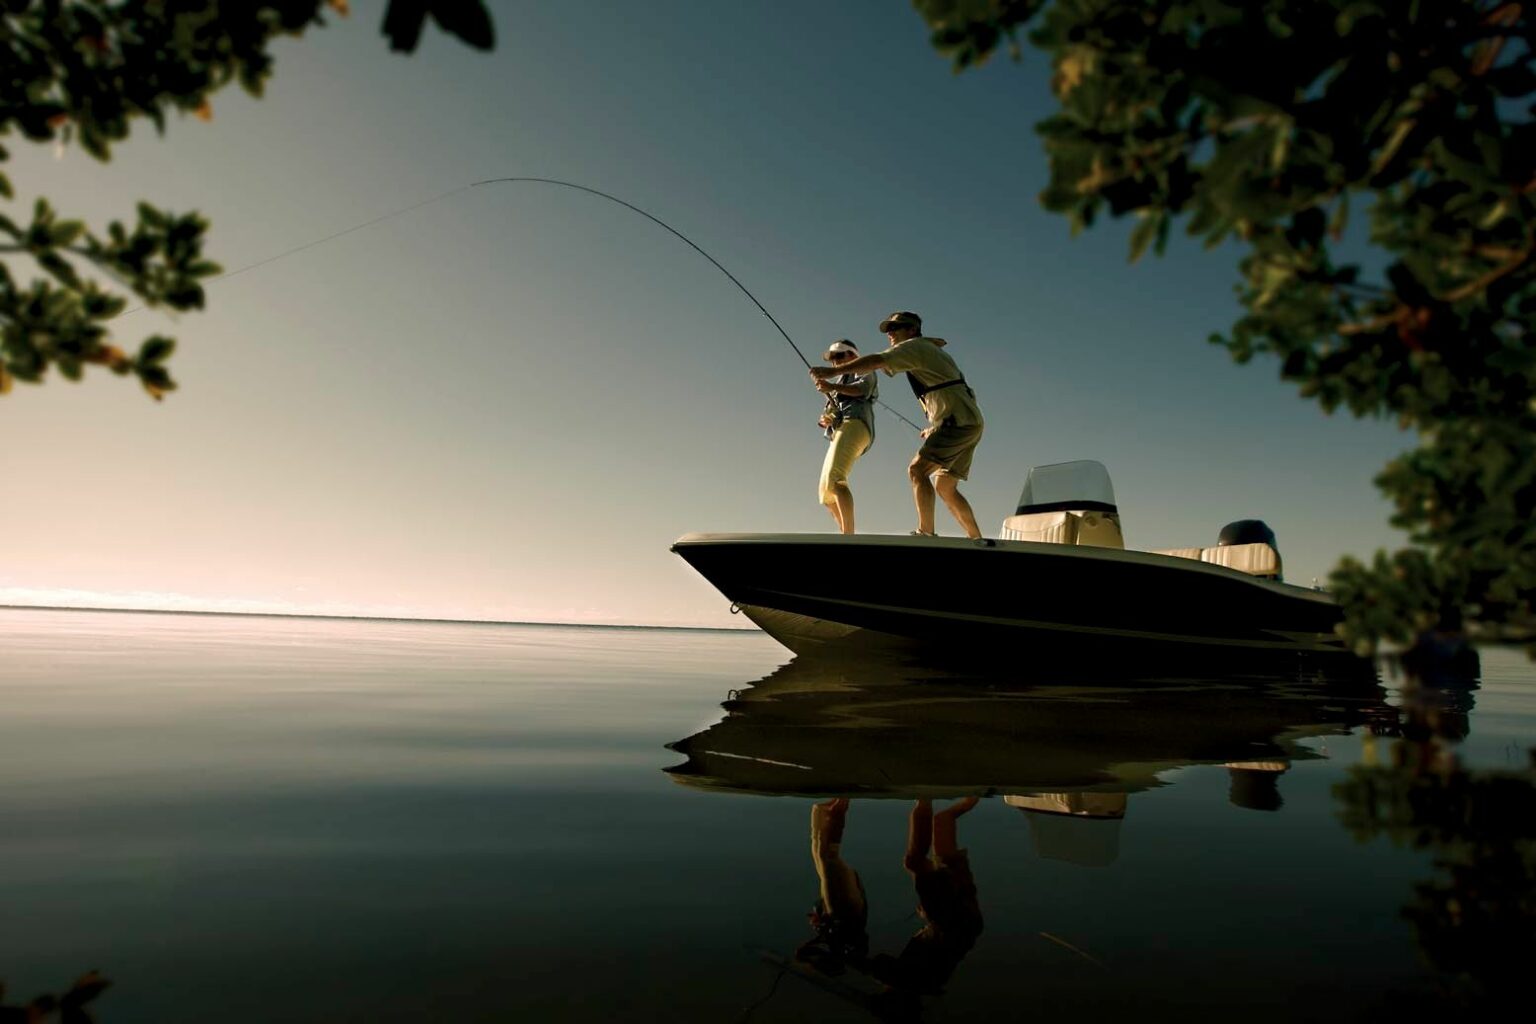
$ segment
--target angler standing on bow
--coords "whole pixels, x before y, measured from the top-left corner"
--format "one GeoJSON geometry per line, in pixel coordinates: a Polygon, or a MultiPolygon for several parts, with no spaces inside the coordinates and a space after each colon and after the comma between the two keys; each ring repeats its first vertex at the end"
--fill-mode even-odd
{"type": "MultiPolygon", "coordinates": [[[[829,509],[842,534],[853,534],[855,530],[853,495],[847,481],[854,462],[868,450],[874,439],[874,405],[878,395],[878,383],[873,373],[859,374],[840,372],[837,376],[815,380],[816,389],[826,397],[826,403],[819,421],[829,442],[819,483],[819,500],[829,509]]],[[[858,357],[858,350],[848,339],[841,339],[831,344],[822,357],[840,371],[858,357]]]]}
{"type": "Polygon", "coordinates": [[[959,481],[967,479],[975,450],[983,434],[984,420],[974,395],[953,359],[942,350],[946,341],[921,335],[922,319],[915,313],[900,310],[885,318],[878,327],[890,341],[888,349],[836,365],[812,367],[809,374],[819,382],[835,375],[883,369],[889,376],[903,372],[928,417],[929,427],[922,431],[923,443],[908,467],[918,519],[917,535],[934,535],[935,495],[941,498],[969,538],[981,538],[971,505],[958,490],[959,481]]]}

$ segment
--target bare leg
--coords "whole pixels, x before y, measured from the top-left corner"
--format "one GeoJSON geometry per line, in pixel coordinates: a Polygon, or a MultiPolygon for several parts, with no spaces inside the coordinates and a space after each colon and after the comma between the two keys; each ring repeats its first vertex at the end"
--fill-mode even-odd
{"type": "Polygon", "coordinates": [[[811,833],[812,837],[813,857],[820,856],[834,855],[843,838],[849,802],[845,797],[813,804],[811,813],[812,819],[811,833]]]}
{"type": "Polygon", "coordinates": [[[867,916],[867,903],[858,874],[840,855],[849,804],[848,799],[833,799],[813,805],[811,813],[811,851],[819,882],[819,903],[811,918],[813,923],[827,923],[827,917],[857,924],[861,932],[867,916]]]}
{"type": "Polygon", "coordinates": [[[837,525],[840,533],[844,533],[849,532],[843,528],[843,521],[842,510],[835,501],[824,506],[827,508],[837,525]]]}
{"type": "Polygon", "coordinates": [[[968,501],[958,490],[959,480],[945,470],[940,469],[934,477],[934,487],[951,513],[968,536],[973,539],[980,539],[982,535],[976,522],[973,510],[968,501]]]}
{"type": "Polygon", "coordinates": [[[976,806],[978,802],[978,797],[969,797],[958,801],[933,816],[933,834],[934,852],[941,860],[954,856],[958,851],[956,819],[976,806]]]}
{"type": "Polygon", "coordinates": [[[846,483],[835,483],[830,486],[835,502],[834,507],[834,516],[838,521],[841,532],[846,535],[855,533],[854,506],[853,496],[851,490],[846,483]]]}
{"type": "Polygon", "coordinates": [[[933,814],[931,800],[921,799],[916,801],[909,818],[908,844],[904,858],[904,866],[914,876],[929,869],[931,865],[928,857],[933,837],[933,814]]]}
{"type": "Polygon", "coordinates": [[[940,468],[937,464],[928,461],[917,454],[909,465],[909,478],[911,482],[918,521],[918,531],[927,534],[935,533],[934,517],[936,493],[933,485],[930,481],[930,476],[940,468]]]}

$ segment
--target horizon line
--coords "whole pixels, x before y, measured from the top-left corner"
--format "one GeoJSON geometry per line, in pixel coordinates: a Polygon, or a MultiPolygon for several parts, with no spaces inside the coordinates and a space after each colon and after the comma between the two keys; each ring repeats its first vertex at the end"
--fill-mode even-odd
{"type": "Polygon", "coordinates": [[[501,626],[540,626],[588,629],[643,629],[722,632],[763,632],[755,627],[731,627],[610,623],[567,622],[443,618],[376,615],[352,615],[319,613],[251,612],[217,610],[22,604],[0,604],[0,610],[100,612],[122,614],[149,614],[359,621],[399,622],[501,626]]]}

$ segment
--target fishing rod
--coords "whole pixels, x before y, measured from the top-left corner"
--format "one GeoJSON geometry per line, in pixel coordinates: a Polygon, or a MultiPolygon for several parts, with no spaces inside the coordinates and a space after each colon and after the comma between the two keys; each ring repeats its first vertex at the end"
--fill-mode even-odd
{"type": "MultiPolygon", "coordinates": [[[[223,280],[340,238],[352,233],[478,187],[508,183],[539,183],[559,186],[587,193],[613,202],[641,215],[678,238],[718,269],[743,293],[770,322],[806,367],[813,366],[780,323],[746,286],[713,256],[681,232],[653,214],[621,198],[597,189],[569,181],[544,177],[519,176],[487,179],[473,182],[300,245],[220,275],[210,280],[223,280]]],[[[916,431],[923,429],[880,399],[877,403],[916,431]]],[[[136,307],[125,312],[130,313],[145,307],[136,307]]]]}

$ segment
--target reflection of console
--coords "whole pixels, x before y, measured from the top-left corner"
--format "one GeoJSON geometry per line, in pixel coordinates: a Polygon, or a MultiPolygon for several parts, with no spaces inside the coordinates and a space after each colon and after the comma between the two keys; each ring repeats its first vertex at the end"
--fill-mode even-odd
{"type": "Polygon", "coordinates": [[[1127,811],[1128,797],[1123,793],[1053,793],[1030,796],[1010,795],[1004,797],[1005,804],[1023,811],[1028,822],[1034,851],[1040,857],[1094,867],[1108,866],[1118,857],[1120,824],[1127,811]]]}
{"type": "Polygon", "coordinates": [[[1126,794],[1160,785],[1159,774],[1184,765],[1282,763],[1319,756],[1298,741],[1309,737],[1346,734],[1355,725],[1392,716],[1376,680],[1190,678],[1128,681],[1056,677],[1049,681],[955,675],[893,663],[834,661],[798,658],[726,702],[724,718],[704,731],[669,745],[688,759],[667,771],[681,784],[708,789],[772,794],[898,796],[1009,794],[1024,798],[1048,795],[1086,809],[1091,794],[1126,794]]]}
{"type": "Polygon", "coordinates": [[[1270,811],[1279,810],[1284,803],[1278,788],[1278,777],[1289,769],[1289,763],[1284,761],[1248,761],[1244,762],[1230,762],[1226,764],[1229,774],[1229,801],[1235,806],[1253,810],[1270,811]]]}

